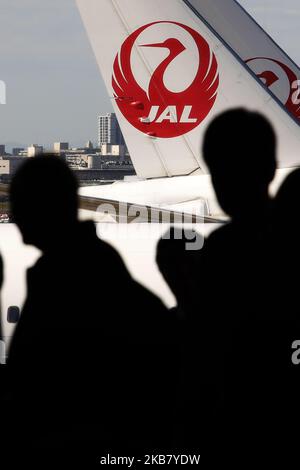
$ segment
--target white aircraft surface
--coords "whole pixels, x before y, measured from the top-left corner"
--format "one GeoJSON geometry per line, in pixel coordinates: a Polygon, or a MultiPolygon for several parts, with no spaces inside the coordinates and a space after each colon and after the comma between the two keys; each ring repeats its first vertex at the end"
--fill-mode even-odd
{"type": "MultiPolygon", "coordinates": [[[[260,111],[274,124],[278,137],[278,171],[272,187],[273,193],[289,171],[300,165],[300,134],[299,129],[300,109],[299,68],[239,4],[233,0],[134,0],[76,0],[81,15],[97,61],[120,125],[138,177],[109,185],[80,188],[80,195],[99,199],[100,210],[96,213],[81,211],[82,218],[93,216],[98,223],[99,234],[119,249],[133,275],[162,298],[168,306],[175,305],[175,300],[160,275],[154,263],[156,241],[167,228],[169,224],[117,224],[105,215],[102,203],[110,200],[142,205],[183,214],[195,214],[220,219],[223,215],[214,195],[209,175],[201,154],[203,135],[214,116],[227,109],[240,106],[260,111]]],[[[2,293],[2,309],[4,313],[11,304],[21,306],[25,296],[25,269],[33,264],[39,251],[23,246],[15,225],[1,226],[0,248],[5,264],[5,283],[2,293]]],[[[195,228],[205,234],[214,229],[216,225],[199,223],[195,228]]],[[[12,328],[4,321],[5,336],[10,336],[12,328]]]]}
{"type": "Polygon", "coordinates": [[[204,203],[207,215],[218,217],[222,212],[215,198],[206,166],[201,154],[203,136],[208,125],[217,114],[228,109],[241,106],[260,111],[268,117],[275,127],[278,137],[278,184],[287,172],[283,170],[298,166],[300,162],[299,148],[300,138],[299,126],[300,110],[300,69],[235,0],[212,0],[208,2],[179,0],[76,0],[97,61],[128,147],[137,175],[137,181],[133,181],[115,184],[110,187],[86,188],[81,189],[81,195],[137,203],[145,203],[167,209],[191,211],[200,200],[204,203]]]}

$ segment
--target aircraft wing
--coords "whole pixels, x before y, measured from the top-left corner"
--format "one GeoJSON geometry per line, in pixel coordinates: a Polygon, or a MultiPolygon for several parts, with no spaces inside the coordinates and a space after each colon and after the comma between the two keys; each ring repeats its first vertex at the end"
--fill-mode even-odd
{"type": "MultiPolygon", "coordinates": [[[[144,205],[121,201],[116,201],[108,199],[103,199],[92,197],[80,196],[79,201],[79,209],[91,212],[97,212],[100,216],[100,220],[107,222],[110,221],[121,223],[155,223],[180,224],[221,224],[225,222],[225,218],[218,218],[206,215],[202,215],[188,212],[186,208],[179,209],[167,208],[144,205]]],[[[193,205],[201,206],[202,200],[194,200],[193,205]]]]}
{"type": "MultiPolygon", "coordinates": [[[[142,203],[141,199],[137,197],[140,203],[134,203],[131,195],[127,201],[122,195],[124,192],[114,192],[121,197],[120,201],[105,197],[105,195],[111,196],[111,193],[107,193],[108,185],[103,186],[91,186],[80,188],[79,193],[79,209],[91,213],[98,213],[100,218],[104,221],[115,221],[121,223],[181,223],[211,223],[209,224],[223,223],[225,218],[221,216],[217,218],[209,215],[203,199],[195,199],[191,201],[183,201],[182,204],[166,205],[162,205],[157,203],[152,205],[142,203]]],[[[0,183],[0,196],[9,196],[9,184],[0,183]]],[[[126,184],[120,183],[123,191],[125,189],[125,194],[128,193],[126,184]]]]}

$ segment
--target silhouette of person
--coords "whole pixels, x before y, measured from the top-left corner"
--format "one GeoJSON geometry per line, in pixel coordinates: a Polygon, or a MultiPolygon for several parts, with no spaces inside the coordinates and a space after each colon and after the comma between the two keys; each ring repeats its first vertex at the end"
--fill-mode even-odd
{"type": "MultiPolygon", "coordinates": [[[[0,256],[0,290],[1,290],[3,283],[4,278],[3,271],[3,261],[1,255],[0,256]]],[[[3,340],[3,328],[2,324],[3,320],[2,315],[0,315],[0,340],[3,340]]],[[[0,312],[1,314],[1,309],[0,312]]]]}
{"type": "Polygon", "coordinates": [[[298,279],[297,272],[300,261],[300,251],[299,247],[300,225],[298,218],[300,195],[300,170],[296,169],[287,176],[278,191],[274,200],[273,220],[274,238],[274,252],[276,252],[276,259],[274,263],[274,271],[278,273],[275,280],[276,304],[274,311],[274,320],[277,326],[273,334],[273,343],[277,345],[273,349],[273,357],[277,364],[278,382],[277,386],[281,396],[281,401],[285,404],[278,411],[283,429],[290,429],[290,449],[297,449],[297,427],[300,417],[298,402],[300,390],[300,372],[298,361],[297,348],[299,351],[300,337],[300,317],[298,291],[298,279]]]}
{"type": "MultiPolygon", "coordinates": [[[[4,365],[5,359],[5,354],[4,337],[2,331],[2,323],[3,321],[1,307],[0,308],[0,399],[2,404],[3,394],[3,389],[5,385],[4,380],[5,382],[5,363],[4,365]]],[[[1,255],[0,256],[0,292],[3,284],[3,263],[1,255]]],[[[0,430],[0,438],[1,440],[2,433],[0,430]]]]}
{"type": "Polygon", "coordinates": [[[11,185],[11,202],[13,217],[21,232],[25,243],[38,247],[43,254],[35,266],[29,269],[27,277],[27,298],[10,347],[8,365],[10,371],[12,396],[18,397],[15,418],[20,428],[20,435],[26,435],[26,449],[77,450],[86,446],[96,450],[115,449],[138,450],[172,445],[173,396],[177,391],[173,388],[176,365],[176,325],[173,318],[157,298],[132,279],[118,253],[109,245],[98,238],[93,222],[78,222],[77,180],[64,162],[55,156],[45,155],[28,160],[16,173],[11,185]]]}
{"type": "MultiPolygon", "coordinates": [[[[203,145],[203,157],[208,168],[219,204],[231,220],[217,229],[207,239],[198,261],[197,279],[198,285],[193,304],[198,306],[194,311],[194,316],[189,318],[191,334],[196,342],[195,331],[199,331],[199,341],[202,345],[198,352],[200,381],[199,390],[207,387],[206,401],[199,405],[200,415],[205,410],[204,426],[210,429],[210,434],[213,445],[217,442],[225,444],[227,452],[237,453],[230,447],[233,441],[242,449],[249,444],[251,424],[256,425],[256,418],[261,424],[261,430],[268,426],[267,408],[270,390],[267,384],[268,369],[264,367],[267,357],[267,339],[270,323],[269,313],[270,309],[272,277],[270,271],[271,250],[269,245],[271,237],[272,202],[269,196],[269,185],[274,177],[276,166],[276,136],[271,124],[261,114],[243,109],[234,109],[217,116],[211,123],[205,133],[203,145]]],[[[256,429],[255,436],[251,438],[258,447],[264,434],[256,429]]]]}
{"type": "MultiPolygon", "coordinates": [[[[0,356],[1,354],[0,361],[0,398],[1,396],[1,389],[4,382],[5,364],[4,366],[5,360],[5,350],[4,341],[5,339],[3,333],[3,324],[2,326],[3,320],[2,311],[0,305],[0,343],[1,341],[0,348],[0,356]]],[[[1,255],[0,256],[0,291],[1,291],[3,283],[4,278],[3,273],[3,261],[1,255]]]]}
{"type": "MultiPolygon", "coordinates": [[[[203,344],[197,323],[197,332],[192,328],[190,322],[198,312],[199,300],[194,293],[199,292],[198,275],[199,259],[203,242],[203,236],[196,232],[185,228],[171,227],[159,241],[157,246],[156,261],[160,271],[176,298],[177,305],[173,310],[177,316],[180,327],[181,365],[178,375],[180,387],[179,399],[177,404],[178,416],[177,436],[180,447],[186,451],[206,451],[207,436],[208,428],[203,423],[206,418],[203,412],[204,406],[207,407],[207,398],[203,383],[200,391],[198,385],[198,379],[199,359],[203,344]]],[[[210,413],[206,421],[212,420],[210,413]]],[[[201,366],[202,372],[205,366],[201,366]]]]}
{"type": "Polygon", "coordinates": [[[298,250],[294,247],[298,247],[299,239],[300,224],[298,221],[297,215],[299,208],[299,195],[300,191],[299,187],[300,179],[300,169],[295,169],[285,179],[278,190],[278,191],[274,200],[274,227],[280,238],[286,242],[285,249],[294,251],[297,256],[298,250]]]}
{"type": "Polygon", "coordinates": [[[176,309],[180,317],[184,318],[192,308],[191,302],[197,285],[194,273],[197,265],[197,261],[199,254],[199,250],[202,246],[204,237],[195,231],[173,227],[171,227],[158,242],[156,254],[156,262],[162,275],[171,289],[176,299],[177,303],[176,309]]]}

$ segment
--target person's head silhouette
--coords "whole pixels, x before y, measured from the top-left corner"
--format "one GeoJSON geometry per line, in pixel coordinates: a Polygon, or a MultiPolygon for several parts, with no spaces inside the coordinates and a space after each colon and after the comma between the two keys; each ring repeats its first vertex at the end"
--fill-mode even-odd
{"type": "Polygon", "coordinates": [[[78,184],[74,175],[67,165],[58,157],[53,155],[45,155],[28,159],[18,170],[12,180],[10,191],[11,208],[13,217],[21,232],[25,243],[34,245],[43,251],[47,250],[62,243],[65,237],[71,235],[78,222],[78,184]]]}
{"type": "Polygon", "coordinates": [[[210,171],[215,191],[219,202],[223,210],[234,219],[249,217],[249,213],[258,215],[266,209],[269,201],[268,188],[274,176],[276,168],[276,136],[272,126],[266,118],[259,113],[240,108],[225,112],[214,119],[206,131],[203,146],[203,153],[204,159],[210,171]]]}

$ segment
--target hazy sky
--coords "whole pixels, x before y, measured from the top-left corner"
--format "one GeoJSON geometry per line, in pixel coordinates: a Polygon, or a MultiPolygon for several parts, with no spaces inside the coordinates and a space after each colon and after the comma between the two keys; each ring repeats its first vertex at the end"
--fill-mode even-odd
{"type": "MultiPolygon", "coordinates": [[[[77,9],[74,0],[0,0],[0,79],[7,83],[7,105],[0,105],[0,143],[10,145],[37,143],[50,145],[55,141],[66,140],[75,145],[82,145],[89,139],[97,141],[97,128],[96,119],[98,114],[111,111],[111,104],[106,92],[77,9]]],[[[290,54],[300,64],[299,34],[300,28],[300,0],[239,0],[290,54]]]]}

